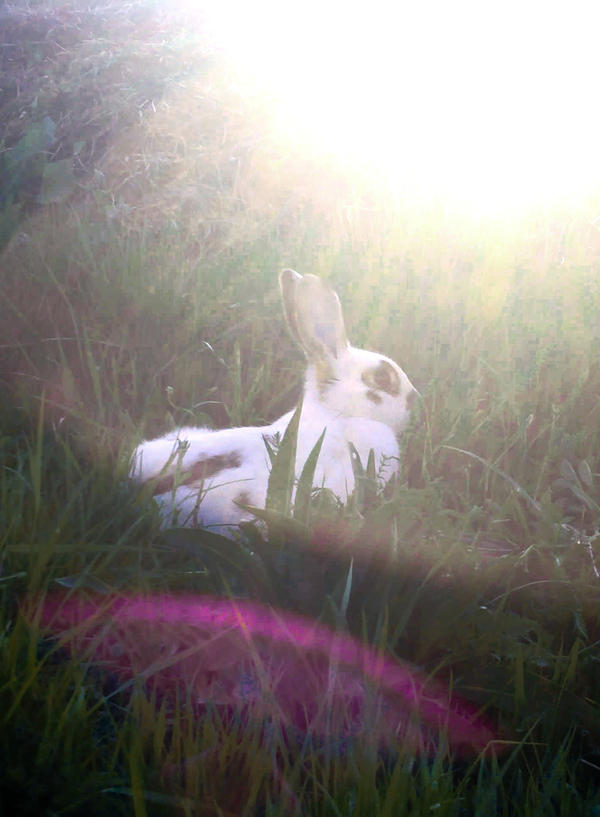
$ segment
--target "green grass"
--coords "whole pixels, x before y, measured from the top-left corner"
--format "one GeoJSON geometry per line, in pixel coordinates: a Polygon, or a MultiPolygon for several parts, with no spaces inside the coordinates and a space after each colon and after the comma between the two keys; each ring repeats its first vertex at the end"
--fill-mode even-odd
{"type": "MultiPolygon", "coordinates": [[[[152,18],[170,58],[161,64],[141,41],[117,52],[130,68],[131,95],[143,86],[144,65],[153,64],[158,115],[138,123],[122,110],[127,89],[108,74],[100,86],[107,96],[96,115],[110,154],[94,153],[94,134],[85,130],[87,176],[77,169],[78,187],[53,203],[31,202],[32,164],[21,199],[17,177],[4,217],[19,222],[0,259],[3,295],[0,304],[0,683],[0,804],[19,803],[18,814],[168,814],[443,815],[600,815],[599,623],[600,569],[600,278],[592,209],[550,210],[522,224],[469,224],[439,210],[418,213],[371,190],[358,188],[316,159],[299,159],[275,139],[253,102],[235,95],[224,68],[193,56],[182,70],[174,55],[181,46],[179,19],[152,18]],[[28,624],[22,606],[58,586],[79,591],[184,591],[246,594],[347,629],[442,680],[489,715],[509,744],[498,758],[412,758],[408,753],[378,752],[358,740],[342,753],[334,744],[290,743],[215,711],[196,719],[179,716],[141,686],[123,690],[102,668],[68,656],[28,624]],[[397,358],[424,396],[422,413],[405,437],[402,479],[385,498],[367,488],[344,509],[327,507],[304,494],[295,518],[282,517],[287,497],[275,495],[267,516],[268,534],[248,531],[262,568],[249,570],[247,550],[197,532],[161,534],[153,503],[126,483],[128,456],[138,440],[179,424],[230,425],[271,421],[293,405],[300,393],[302,360],[285,331],[276,285],[278,269],[288,265],[327,276],[338,288],[352,341],[397,358]],[[190,97],[205,102],[186,120],[190,97]],[[137,172],[123,170],[130,153],[137,172]]],[[[57,157],[69,155],[80,116],[88,115],[85,74],[61,77],[72,115],[57,157]]],[[[102,54],[103,27],[68,45],[76,59],[102,54]]],[[[18,145],[35,113],[28,106],[26,123],[5,130],[6,146],[18,145]]],[[[111,37],[125,37],[127,12],[111,20],[111,37]]],[[[54,116],[56,100],[46,95],[44,114],[54,116]]],[[[56,23],[57,3],[42,6],[56,23]]],[[[50,71],[52,54],[38,58],[50,71]]]]}

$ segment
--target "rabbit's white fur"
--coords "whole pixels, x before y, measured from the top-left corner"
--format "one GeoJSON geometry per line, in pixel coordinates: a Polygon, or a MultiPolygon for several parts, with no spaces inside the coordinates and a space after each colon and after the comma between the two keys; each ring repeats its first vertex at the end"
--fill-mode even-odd
{"type": "MultiPolygon", "coordinates": [[[[325,487],[344,502],[354,489],[354,476],[349,443],[353,443],[364,465],[372,448],[380,478],[385,481],[397,471],[399,452],[398,434],[406,427],[416,392],[404,372],[391,360],[379,354],[351,347],[347,341],[339,299],[333,290],[314,275],[301,276],[292,270],[284,270],[280,277],[284,309],[291,333],[307,355],[308,361],[298,436],[295,468],[297,477],[322,432],[326,430],[314,478],[315,487],[325,487]]],[[[269,426],[225,429],[216,431],[197,427],[180,428],[160,438],[141,443],[133,454],[131,475],[138,483],[156,479],[155,492],[165,525],[201,525],[231,536],[232,526],[253,517],[235,502],[264,508],[270,468],[266,443],[281,439],[292,416],[291,410],[269,426]]]]}

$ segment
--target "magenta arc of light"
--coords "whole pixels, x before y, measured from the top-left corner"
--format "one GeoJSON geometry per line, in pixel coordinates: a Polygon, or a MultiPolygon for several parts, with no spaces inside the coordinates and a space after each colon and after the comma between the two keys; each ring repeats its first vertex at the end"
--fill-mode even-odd
{"type": "Polygon", "coordinates": [[[275,716],[284,723],[331,738],[361,735],[381,746],[393,744],[421,752],[434,752],[441,732],[455,754],[482,753],[499,746],[491,726],[470,705],[406,663],[400,662],[346,634],[336,632],[312,620],[246,600],[184,595],[83,598],[54,594],[44,599],[37,611],[39,624],[61,639],[70,652],[101,662],[125,680],[140,676],[165,693],[185,683],[199,707],[210,702],[242,708],[249,706],[254,716],[275,716]]]}

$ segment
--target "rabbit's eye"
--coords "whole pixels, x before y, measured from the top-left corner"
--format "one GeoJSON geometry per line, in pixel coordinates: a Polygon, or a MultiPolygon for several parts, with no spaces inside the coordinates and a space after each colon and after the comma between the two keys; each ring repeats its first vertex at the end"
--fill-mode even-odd
{"type": "Polygon", "coordinates": [[[378,366],[363,373],[362,378],[363,382],[368,386],[387,393],[394,396],[399,394],[400,390],[400,379],[398,374],[392,366],[385,361],[381,361],[378,366]]]}

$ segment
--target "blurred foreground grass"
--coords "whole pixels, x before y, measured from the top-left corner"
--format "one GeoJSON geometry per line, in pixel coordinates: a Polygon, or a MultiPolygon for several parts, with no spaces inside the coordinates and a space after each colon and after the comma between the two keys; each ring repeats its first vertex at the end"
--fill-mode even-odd
{"type": "Polygon", "coordinates": [[[291,793],[301,814],[588,815],[600,813],[598,695],[600,556],[600,242],[594,201],[536,213],[518,223],[459,219],[439,205],[416,208],[324,157],[304,157],[276,137],[262,102],[236,87],[221,59],[181,12],[143,1],[129,4],[15,4],[6,10],[2,108],[3,172],[0,331],[0,593],[0,631],[1,805],[18,803],[18,814],[289,814],[291,793]],[[18,611],[24,597],[56,587],[56,579],[85,591],[179,590],[247,593],[343,627],[438,676],[489,714],[512,745],[499,759],[455,764],[442,752],[430,761],[378,754],[359,743],[345,754],[307,743],[295,747],[214,715],[195,722],[174,717],[139,689],[120,693],[98,668],[74,662],[33,634],[18,611]],[[161,534],[150,502],[127,487],[127,458],[138,440],[179,424],[231,425],[270,421],[292,406],[300,392],[301,358],[285,331],[276,284],[277,271],[287,265],[326,276],[340,292],[351,340],[396,358],[425,397],[423,414],[406,438],[402,480],[390,497],[358,497],[347,509],[332,509],[324,530],[314,507],[301,528],[276,530],[271,544],[255,534],[271,583],[251,584],[241,563],[225,565],[200,532],[192,543],[161,534]],[[370,554],[346,596],[349,553],[370,554]],[[326,552],[320,557],[306,546],[317,539],[326,552]],[[274,756],[282,779],[273,781],[274,756]]]}

